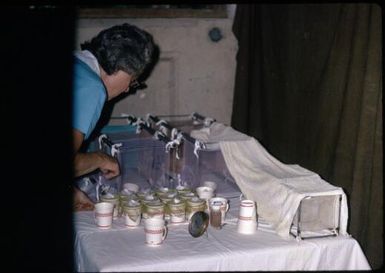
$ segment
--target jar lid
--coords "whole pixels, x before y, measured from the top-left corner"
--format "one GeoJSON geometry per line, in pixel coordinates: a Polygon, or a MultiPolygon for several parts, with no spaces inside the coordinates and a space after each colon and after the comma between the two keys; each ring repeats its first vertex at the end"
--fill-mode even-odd
{"type": "Polygon", "coordinates": [[[193,214],[190,219],[189,222],[188,230],[191,236],[192,235],[194,237],[199,237],[204,234],[204,233],[207,229],[209,221],[209,216],[206,212],[200,211],[198,211],[193,214]]]}
{"type": "Polygon", "coordinates": [[[102,195],[101,194],[101,199],[107,200],[106,199],[112,200],[117,199],[118,199],[118,195],[116,195],[111,193],[107,193],[102,195]]]}
{"type": "Polygon", "coordinates": [[[169,188],[165,187],[162,187],[158,188],[157,192],[163,193],[167,193],[169,190],[169,188]]]}
{"type": "Polygon", "coordinates": [[[167,194],[167,198],[173,198],[178,194],[175,192],[170,192],[167,194]]]}
{"type": "Polygon", "coordinates": [[[159,208],[157,207],[162,207],[165,205],[159,200],[153,200],[155,201],[151,201],[147,203],[146,202],[146,206],[150,207],[154,207],[159,208]]]}
{"type": "Polygon", "coordinates": [[[194,204],[201,204],[205,202],[205,200],[203,200],[196,196],[193,197],[186,202],[188,202],[194,204]]]}
{"type": "Polygon", "coordinates": [[[182,196],[187,197],[192,197],[197,196],[192,192],[185,192],[187,193],[183,193],[182,196]]]}
{"type": "Polygon", "coordinates": [[[181,193],[190,192],[192,191],[191,188],[185,186],[179,185],[176,187],[176,191],[180,192],[181,193]]]}
{"type": "Polygon", "coordinates": [[[145,200],[147,201],[151,201],[156,200],[156,197],[152,194],[146,194],[144,197],[145,200]]]}
{"type": "Polygon", "coordinates": [[[123,206],[126,207],[132,208],[136,207],[140,207],[140,203],[136,200],[131,199],[129,200],[125,202],[124,202],[123,206]]]}
{"type": "Polygon", "coordinates": [[[179,198],[176,197],[170,200],[172,201],[170,203],[174,205],[184,204],[182,200],[179,198]]]}

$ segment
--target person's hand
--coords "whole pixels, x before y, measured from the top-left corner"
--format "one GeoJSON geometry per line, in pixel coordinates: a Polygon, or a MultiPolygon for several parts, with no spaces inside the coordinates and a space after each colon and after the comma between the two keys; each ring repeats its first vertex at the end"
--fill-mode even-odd
{"type": "Polygon", "coordinates": [[[117,160],[109,155],[100,151],[95,152],[83,153],[76,153],[74,160],[74,176],[77,177],[89,173],[98,169],[104,174],[105,178],[110,179],[120,174],[119,165],[117,160]]]}
{"type": "Polygon", "coordinates": [[[85,193],[84,193],[76,187],[73,187],[73,203],[74,211],[86,211],[93,210],[94,208],[94,203],[87,197],[85,193]]]}
{"type": "Polygon", "coordinates": [[[114,177],[119,175],[120,173],[119,165],[117,160],[113,157],[112,157],[107,154],[100,152],[98,152],[98,156],[100,157],[101,162],[99,166],[99,168],[103,174],[104,174],[105,178],[110,179],[114,177]]]}

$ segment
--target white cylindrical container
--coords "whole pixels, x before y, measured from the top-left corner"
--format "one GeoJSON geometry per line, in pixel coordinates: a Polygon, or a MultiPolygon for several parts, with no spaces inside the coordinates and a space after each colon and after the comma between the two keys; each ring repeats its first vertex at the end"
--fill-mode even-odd
{"type": "Polygon", "coordinates": [[[94,214],[95,220],[95,224],[101,229],[107,229],[111,228],[112,222],[114,205],[111,203],[105,202],[101,202],[96,204],[95,205],[95,211],[94,209],[95,216],[94,214]]]}
{"type": "Polygon", "coordinates": [[[144,220],[144,227],[146,244],[150,246],[158,246],[162,244],[166,237],[168,232],[168,229],[163,219],[155,218],[149,218],[144,220]]]}
{"type": "Polygon", "coordinates": [[[256,206],[254,201],[250,200],[242,200],[240,206],[238,222],[237,231],[242,234],[254,234],[256,231],[257,227],[256,210],[256,206]]]}

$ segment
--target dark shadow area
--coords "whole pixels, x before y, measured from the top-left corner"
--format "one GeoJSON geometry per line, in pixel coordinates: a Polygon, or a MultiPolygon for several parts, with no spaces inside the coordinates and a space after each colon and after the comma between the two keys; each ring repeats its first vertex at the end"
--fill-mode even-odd
{"type": "Polygon", "coordinates": [[[6,229],[2,237],[3,246],[2,267],[17,272],[31,271],[64,272],[73,272],[72,192],[70,186],[72,182],[71,103],[72,77],[72,55],[74,35],[74,11],[70,9],[32,6],[16,6],[11,7],[3,6],[0,10],[0,23],[2,63],[0,70],[2,90],[0,112],[2,131],[1,137],[2,149],[1,162],[3,175],[1,181],[7,192],[3,198],[5,214],[2,218],[2,224],[6,229]]]}

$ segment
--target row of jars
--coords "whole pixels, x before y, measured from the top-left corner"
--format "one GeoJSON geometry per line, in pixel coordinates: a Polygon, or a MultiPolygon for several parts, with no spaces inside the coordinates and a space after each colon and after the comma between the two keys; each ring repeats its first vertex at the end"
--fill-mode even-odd
{"type": "Polygon", "coordinates": [[[161,188],[155,191],[145,191],[136,193],[123,191],[117,194],[108,193],[100,197],[100,201],[114,203],[115,207],[113,217],[115,219],[124,215],[137,219],[141,214],[141,218],[164,218],[172,223],[180,223],[190,219],[193,214],[198,211],[203,211],[207,210],[207,205],[205,200],[201,199],[190,189],[183,188],[185,189],[176,190],[164,188],[161,188]]]}

